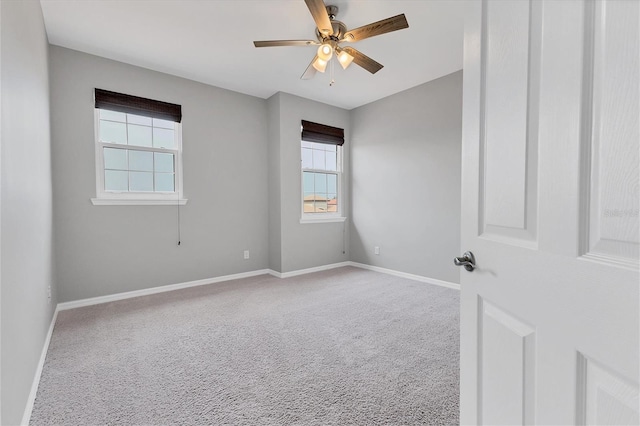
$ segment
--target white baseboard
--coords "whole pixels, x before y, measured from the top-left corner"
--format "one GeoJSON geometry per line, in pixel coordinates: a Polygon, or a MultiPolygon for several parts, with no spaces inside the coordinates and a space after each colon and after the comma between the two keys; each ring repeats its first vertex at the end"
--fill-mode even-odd
{"type": "Polygon", "coordinates": [[[269,274],[271,271],[267,269],[253,271],[223,276],[212,278],[180,283],[121,293],[84,299],[68,302],[58,303],[58,310],[65,310],[110,302],[120,300],[177,290],[227,281],[251,277],[261,275],[269,274]]]}
{"type": "Polygon", "coordinates": [[[369,270],[386,274],[396,276],[413,280],[434,285],[460,290],[460,284],[450,282],[427,277],[403,272],[375,266],[354,262],[348,262],[350,266],[358,267],[359,268],[369,270]]]}
{"type": "Polygon", "coordinates": [[[288,278],[306,274],[328,270],[352,265],[350,261],[346,261],[344,262],[336,263],[332,264],[324,265],[316,267],[293,271],[282,273],[273,270],[269,270],[269,274],[270,274],[278,278],[288,278]]]}
{"type": "Polygon", "coordinates": [[[21,423],[21,425],[27,426],[29,424],[38,388],[45,361],[58,313],[59,309],[56,307],[47,333],[41,354],[34,377],[21,423]]]}
{"type": "Polygon", "coordinates": [[[385,268],[349,261],[343,262],[305,269],[282,273],[272,270],[268,270],[270,275],[279,278],[287,278],[328,270],[347,266],[351,266],[399,277],[421,282],[458,290],[460,290],[460,284],[418,275],[407,273],[385,268]]]}
{"type": "Polygon", "coordinates": [[[210,284],[268,274],[282,279],[338,268],[347,266],[351,266],[431,284],[459,290],[461,285],[455,283],[393,270],[365,264],[349,261],[337,263],[299,270],[281,273],[270,269],[265,269],[199,280],[144,289],[96,297],[61,303],[57,304],[56,314],[59,311],[94,305],[143,296],[210,284]]]}

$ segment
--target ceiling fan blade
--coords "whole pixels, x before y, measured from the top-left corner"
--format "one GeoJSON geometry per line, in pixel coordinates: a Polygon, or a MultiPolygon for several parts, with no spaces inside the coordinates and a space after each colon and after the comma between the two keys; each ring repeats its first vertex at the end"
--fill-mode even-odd
{"type": "Polygon", "coordinates": [[[304,0],[308,8],[312,15],[318,29],[323,36],[328,36],[333,34],[333,28],[324,3],[323,0],[304,0]]]}
{"type": "Polygon", "coordinates": [[[317,71],[313,65],[317,58],[317,54],[311,62],[301,77],[302,80],[308,80],[313,78],[317,72],[317,71]]]}
{"type": "Polygon", "coordinates": [[[368,71],[373,74],[377,73],[379,70],[383,68],[383,65],[379,63],[355,49],[351,47],[345,47],[341,49],[353,57],[353,62],[360,66],[368,71]]]}
{"type": "Polygon", "coordinates": [[[253,41],[255,47],[268,47],[289,46],[300,46],[315,45],[319,45],[320,43],[316,41],[312,40],[270,40],[266,41],[253,41]]]}
{"type": "Polygon", "coordinates": [[[343,40],[347,42],[354,42],[375,36],[407,28],[409,27],[408,23],[404,14],[402,14],[372,23],[349,31],[344,35],[343,40]]]}

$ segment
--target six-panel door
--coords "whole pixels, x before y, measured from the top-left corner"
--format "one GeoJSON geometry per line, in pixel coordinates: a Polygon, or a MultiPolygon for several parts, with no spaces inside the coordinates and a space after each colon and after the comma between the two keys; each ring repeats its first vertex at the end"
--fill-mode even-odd
{"type": "Polygon", "coordinates": [[[488,424],[638,424],[639,326],[639,262],[640,158],[639,109],[640,2],[623,0],[602,1],[554,0],[544,1],[482,0],[470,6],[465,23],[465,60],[464,64],[462,249],[474,252],[478,267],[474,272],[461,271],[461,422],[488,424]]]}

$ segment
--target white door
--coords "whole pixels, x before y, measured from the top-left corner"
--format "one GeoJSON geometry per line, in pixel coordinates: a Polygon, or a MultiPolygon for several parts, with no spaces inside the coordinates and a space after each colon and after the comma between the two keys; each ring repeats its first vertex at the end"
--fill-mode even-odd
{"type": "Polygon", "coordinates": [[[461,420],[462,424],[638,424],[639,326],[639,152],[640,0],[595,1],[591,0],[485,0],[472,3],[465,22],[462,207],[462,249],[474,252],[477,268],[472,272],[461,270],[461,420]]]}

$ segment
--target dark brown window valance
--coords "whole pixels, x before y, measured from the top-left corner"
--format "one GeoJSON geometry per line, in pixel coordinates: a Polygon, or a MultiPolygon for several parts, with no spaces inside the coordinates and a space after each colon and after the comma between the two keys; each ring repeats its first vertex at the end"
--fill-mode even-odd
{"type": "Polygon", "coordinates": [[[101,108],[121,112],[140,115],[177,122],[181,122],[182,114],[180,105],[124,94],[118,93],[96,88],[95,91],[95,108],[101,108]]]}
{"type": "Polygon", "coordinates": [[[342,146],[344,143],[344,131],[343,129],[302,120],[302,141],[313,142],[342,146]]]}

